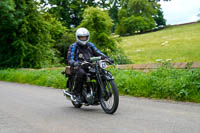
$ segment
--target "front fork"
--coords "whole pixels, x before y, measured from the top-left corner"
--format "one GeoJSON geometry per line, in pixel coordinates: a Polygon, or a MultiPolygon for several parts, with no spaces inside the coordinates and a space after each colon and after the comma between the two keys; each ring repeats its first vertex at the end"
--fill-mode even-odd
{"type": "MultiPolygon", "coordinates": [[[[98,81],[101,91],[101,97],[100,98],[104,97],[105,95],[105,87],[103,83],[102,78],[99,71],[97,71],[97,76],[96,74],[98,81]]],[[[105,78],[105,80],[110,81],[110,80],[114,80],[114,77],[111,75],[113,74],[108,71],[105,71],[105,74],[103,78],[105,78]]],[[[111,91],[109,86],[109,93],[111,91]]]]}
{"type": "Polygon", "coordinates": [[[98,69],[96,69],[97,71],[96,76],[100,87],[101,93],[100,94],[100,98],[104,98],[105,94],[105,89],[103,83],[102,78],[98,69]]]}

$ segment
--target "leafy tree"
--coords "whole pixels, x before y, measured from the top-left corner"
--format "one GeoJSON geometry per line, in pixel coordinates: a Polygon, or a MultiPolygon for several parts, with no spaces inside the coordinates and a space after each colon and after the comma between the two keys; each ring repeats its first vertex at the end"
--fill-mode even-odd
{"type": "Polygon", "coordinates": [[[90,31],[91,39],[90,37],[91,42],[92,42],[106,54],[114,50],[115,50],[115,43],[113,39],[111,39],[111,29],[113,24],[111,19],[109,16],[107,11],[102,11],[101,9],[92,7],[90,7],[85,10],[83,15],[83,19],[79,27],[85,27],[90,31]]]}
{"type": "MultiPolygon", "coordinates": [[[[151,4],[153,8],[153,10],[154,8],[156,12],[157,13],[152,16],[156,23],[156,25],[157,27],[162,25],[163,26],[167,25],[166,24],[166,20],[164,18],[163,12],[161,8],[161,6],[158,2],[161,0],[149,0],[149,1],[151,4]]],[[[170,1],[168,0],[163,0],[166,1],[170,1]]]]}
{"type": "MultiPolygon", "coordinates": [[[[108,9],[109,13],[109,14],[114,21],[115,25],[117,23],[119,23],[119,21],[117,17],[118,12],[119,8],[120,7],[126,9],[128,8],[128,4],[130,0],[110,0],[114,2],[109,2],[111,3],[107,5],[111,5],[113,7],[108,9]]],[[[154,14],[153,18],[155,21],[157,26],[164,25],[165,27],[166,23],[166,19],[165,21],[164,17],[160,4],[158,2],[162,1],[160,0],[148,0],[148,2],[150,2],[153,8],[154,9],[156,10],[156,14],[154,14]]],[[[172,1],[170,0],[162,0],[165,1],[172,1]]],[[[141,7],[140,5],[139,7],[141,7]]],[[[137,6],[136,8],[138,8],[137,6]]]]}
{"type": "Polygon", "coordinates": [[[97,3],[97,5],[101,8],[106,9],[104,10],[108,10],[109,15],[114,21],[114,23],[117,23],[118,21],[118,17],[117,17],[119,6],[120,8],[120,0],[99,0],[97,3]]]}
{"type": "Polygon", "coordinates": [[[147,0],[122,0],[121,3],[123,7],[119,10],[118,14],[119,24],[117,25],[116,32],[120,34],[127,34],[125,33],[134,34],[140,32],[144,32],[150,30],[156,26],[155,23],[155,21],[152,16],[155,16],[157,12],[156,13],[156,9],[154,9],[151,3],[147,0]]]}
{"type": "Polygon", "coordinates": [[[147,0],[129,0],[128,4],[127,9],[129,15],[140,16],[149,18],[153,16],[154,15],[156,15],[156,10],[153,8],[151,3],[147,0]]]}
{"type": "Polygon", "coordinates": [[[72,27],[74,27],[78,26],[83,18],[82,15],[83,15],[83,11],[88,7],[97,7],[97,6],[106,10],[108,10],[109,16],[113,19],[115,24],[118,22],[118,17],[117,17],[119,6],[120,8],[120,0],[101,0],[97,1],[93,0],[83,0],[79,1],[75,0],[40,0],[44,7],[45,6],[48,4],[54,6],[47,11],[55,15],[60,21],[64,22],[64,25],[68,27],[74,26],[72,27]]]}
{"type": "Polygon", "coordinates": [[[49,9],[48,12],[55,15],[58,19],[64,23],[64,25],[70,28],[71,26],[75,27],[79,25],[82,19],[82,17],[84,9],[88,7],[89,6],[96,6],[95,0],[41,0],[41,3],[49,4],[53,7],[49,9]]]}
{"type": "Polygon", "coordinates": [[[21,44],[20,41],[21,40],[16,40],[16,36],[18,35],[18,31],[19,32],[17,27],[23,23],[23,20],[25,16],[25,11],[24,13],[25,8],[26,8],[24,3],[19,1],[17,6],[13,0],[3,0],[1,1],[0,2],[0,43],[1,47],[0,52],[0,65],[1,67],[7,65],[9,65],[11,61],[13,64],[20,65],[18,64],[22,63],[22,59],[20,56],[23,56],[24,50],[22,42],[21,44]],[[20,53],[22,54],[19,54],[19,57],[18,57],[14,55],[18,53],[20,53]],[[14,44],[16,43],[13,43],[17,41],[20,43],[17,45],[14,44]],[[19,19],[14,19],[17,18],[19,19]]]}
{"type": "MultiPolygon", "coordinates": [[[[68,28],[73,27],[75,27],[79,25],[83,18],[82,15],[83,15],[83,11],[88,7],[96,7],[98,6],[103,9],[108,11],[109,15],[114,21],[114,28],[115,26],[118,22],[118,16],[117,18],[118,10],[121,8],[119,7],[127,8],[127,7],[129,0],[97,0],[99,1],[93,0],[51,0],[40,0],[44,7],[45,6],[49,4],[52,6],[48,11],[50,13],[55,15],[58,19],[64,23],[64,25],[68,27],[68,28]]],[[[153,3],[155,3],[151,5],[154,5],[157,3],[157,5],[160,0],[148,0],[149,2],[153,3]]],[[[158,20],[158,17],[156,17],[156,22],[163,16],[161,15],[160,15],[158,20]]],[[[166,1],[170,1],[168,0],[163,0],[166,1]]],[[[162,19],[161,21],[163,21],[162,19]]],[[[159,21],[158,23],[160,23],[159,21]]]]}
{"type": "Polygon", "coordinates": [[[64,60],[67,53],[66,53],[69,43],[73,42],[69,40],[71,39],[72,38],[68,39],[68,38],[67,34],[68,35],[72,33],[67,32],[68,30],[67,28],[63,26],[61,22],[57,20],[57,19],[47,12],[46,12],[42,14],[44,15],[43,16],[45,20],[46,21],[48,22],[48,26],[50,31],[51,38],[53,39],[53,46],[54,50],[56,53],[56,58],[57,56],[60,60],[60,63],[65,63],[65,60],[64,60]],[[65,40],[65,42],[62,41],[65,40]]]}
{"type": "Polygon", "coordinates": [[[157,16],[156,14],[153,18],[155,21],[158,27],[159,26],[165,26],[166,24],[166,20],[164,18],[163,12],[160,8],[158,11],[157,9],[157,16]]]}
{"type": "Polygon", "coordinates": [[[69,47],[72,43],[76,42],[75,34],[74,31],[69,31],[69,30],[65,32],[60,39],[57,40],[55,44],[55,48],[61,53],[59,53],[62,58],[61,59],[61,63],[66,63],[67,55],[67,54],[69,47]]]}
{"type": "Polygon", "coordinates": [[[55,57],[55,51],[52,49],[54,41],[52,38],[57,38],[58,35],[56,30],[58,29],[52,27],[58,24],[55,19],[53,24],[50,22],[45,20],[44,14],[40,13],[37,8],[37,3],[33,0],[2,0],[0,3],[0,21],[0,35],[0,43],[1,47],[0,52],[0,67],[30,67],[39,68],[53,63],[57,60],[55,57]]]}
{"type": "Polygon", "coordinates": [[[63,24],[54,17],[52,16],[54,15],[52,15],[47,12],[43,12],[42,15],[46,22],[48,22],[48,26],[50,29],[51,38],[56,41],[62,37],[63,33],[67,31],[67,28],[63,26],[63,24]]]}

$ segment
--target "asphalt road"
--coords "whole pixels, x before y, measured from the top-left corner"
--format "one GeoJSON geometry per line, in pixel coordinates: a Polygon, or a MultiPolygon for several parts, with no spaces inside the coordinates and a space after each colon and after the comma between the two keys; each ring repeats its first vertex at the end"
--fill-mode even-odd
{"type": "Polygon", "coordinates": [[[23,84],[3,82],[0,81],[0,133],[200,133],[200,104],[176,102],[171,101],[155,100],[140,98],[136,98],[121,96],[118,111],[113,115],[109,115],[104,113],[100,106],[90,106],[79,109],[75,109],[69,100],[68,102],[63,95],[62,90],[58,90],[53,88],[41,87],[23,84]]]}

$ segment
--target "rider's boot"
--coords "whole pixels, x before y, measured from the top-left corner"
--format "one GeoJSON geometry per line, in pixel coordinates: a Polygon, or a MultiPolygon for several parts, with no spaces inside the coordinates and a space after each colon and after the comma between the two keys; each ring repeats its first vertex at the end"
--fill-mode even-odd
{"type": "Polygon", "coordinates": [[[81,83],[76,83],[75,86],[74,90],[72,90],[72,95],[74,95],[74,97],[78,103],[82,103],[83,101],[81,95],[82,90],[81,92],[81,85],[82,87],[81,83]]]}
{"type": "Polygon", "coordinates": [[[76,102],[81,103],[82,103],[82,99],[80,95],[76,95],[76,102]]]}

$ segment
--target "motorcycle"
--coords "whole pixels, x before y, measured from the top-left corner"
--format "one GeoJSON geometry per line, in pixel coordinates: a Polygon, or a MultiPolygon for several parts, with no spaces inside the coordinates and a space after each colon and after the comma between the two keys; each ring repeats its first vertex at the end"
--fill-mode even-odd
{"type": "Polygon", "coordinates": [[[84,105],[86,106],[93,105],[98,105],[100,104],[105,113],[110,114],[111,114],[115,113],[118,107],[119,101],[119,99],[118,90],[111,72],[107,70],[106,71],[107,65],[108,64],[114,65],[113,64],[113,63],[107,59],[101,59],[101,57],[91,57],[89,62],[84,61],[86,62],[81,63],[81,67],[85,68],[87,74],[86,75],[83,81],[81,96],[84,102],[80,103],[76,102],[76,98],[73,94],[72,96],[72,90],[74,90],[75,84],[75,75],[71,74],[70,69],[67,69],[62,73],[68,78],[66,87],[67,85],[68,90],[63,90],[64,96],[66,96],[72,103],[75,108],[81,108],[83,104],[84,105]]]}

